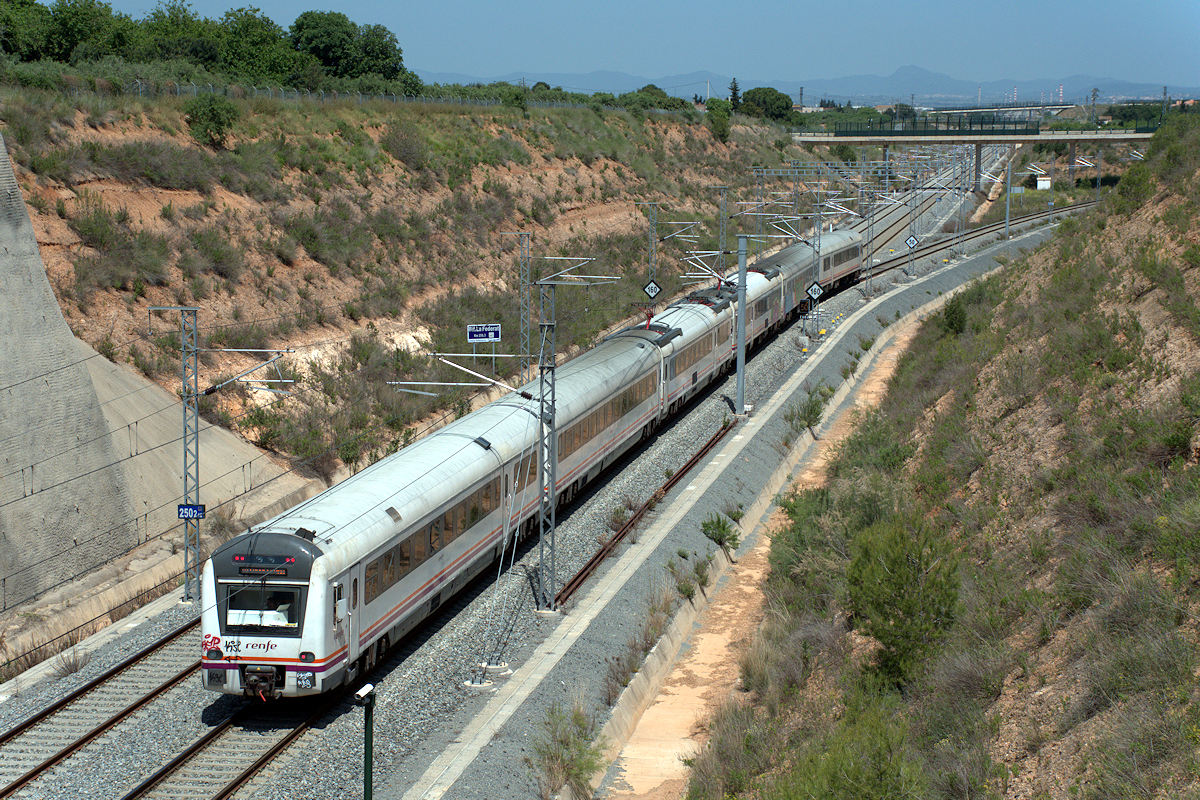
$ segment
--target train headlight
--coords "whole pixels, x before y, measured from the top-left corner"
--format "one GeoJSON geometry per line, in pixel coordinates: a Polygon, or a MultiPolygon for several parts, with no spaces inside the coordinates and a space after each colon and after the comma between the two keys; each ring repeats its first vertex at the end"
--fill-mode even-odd
{"type": "Polygon", "coordinates": [[[218,648],[211,648],[205,652],[205,657],[210,660],[220,660],[223,656],[222,651],[218,648]]]}
{"type": "Polygon", "coordinates": [[[314,653],[308,651],[304,651],[299,654],[299,661],[306,663],[310,663],[314,661],[315,657],[314,653]]]}

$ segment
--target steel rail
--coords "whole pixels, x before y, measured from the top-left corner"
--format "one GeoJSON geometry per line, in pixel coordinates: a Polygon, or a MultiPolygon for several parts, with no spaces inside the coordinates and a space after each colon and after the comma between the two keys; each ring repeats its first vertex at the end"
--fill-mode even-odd
{"type": "Polygon", "coordinates": [[[199,625],[200,620],[196,619],[173,630],[163,637],[130,656],[56,702],[0,735],[0,747],[31,727],[57,712],[64,707],[165,646],[199,625]]]}
{"type": "Polygon", "coordinates": [[[244,711],[244,707],[215,726],[123,796],[122,800],[131,800],[142,797],[185,763],[196,753],[202,750],[213,740],[220,736],[232,726],[236,717],[244,711]]]}
{"type": "Polygon", "coordinates": [[[96,726],[82,736],[18,778],[0,791],[0,799],[8,797],[109,730],[144,706],[176,686],[199,669],[200,663],[198,659],[194,664],[189,665],[165,682],[96,726]]]}
{"type": "Polygon", "coordinates": [[[253,763],[232,780],[219,792],[213,796],[212,800],[226,800],[234,795],[236,791],[249,782],[259,771],[308,730],[320,719],[332,711],[342,699],[344,695],[339,695],[337,699],[325,704],[267,750],[253,763]]]}
{"type": "MultiPolygon", "coordinates": [[[[262,705],[251,703],[243,706],[192,743],[125,794],[121,800],[133,800],[144,797],[169,780],[171,776],[205,753],[218,748],[220,738],[236,726],[243,725],[262,705]]],[[[213,800],[224,800],[232,796],[268,764],[318,721],[329,713],[343,700],[348,692],[342,691],[335,694],[270,746],[247,767],[212,796],[213,800]]]]}
{"type": "MultiPolygon", "coordinates": [[[[960,236],[936,242],[914,249],[911,254],[905,253],[881,262],[871,270],[870,275],[873,278],[884,272],[905,266],[911,258],[923,258],[953,247],[960,243],[984,237],[1003,230],[1006,221],[1001,221],[967,231],[960,236]]],[[[1010,226],[1067,213],[1072,213],[1088,209],[1096,205],[1096,201],[1085,201],[1080,203],[1053,209],[1048,209],[1009,219],[1010,226]]],[[[859,282],[867,278],[865,274],[859,282]]]]}
{"type": "Polygon", "coordinates": [[[729,420],[677,471],[640,506],[611,537],[609,537],[577,573],[564,584],[555,597],[555,605],[560,606],[570,598],[586,581],[617,546],[637,525],[645,514],[651,509],[701,460],[709,453],[734,426],[734,420],[729,420]]]}

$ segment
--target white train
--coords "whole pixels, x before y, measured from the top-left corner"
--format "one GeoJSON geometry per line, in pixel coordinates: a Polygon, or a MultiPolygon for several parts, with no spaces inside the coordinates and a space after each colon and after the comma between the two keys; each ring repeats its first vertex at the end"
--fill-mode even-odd
{"type": "MultiPolygon", "coordinates": [[[[317,694],[349,682],[373,665],[383,652],[500,555],[506,535],[535,527],[538,502],[537,425],[536,381],[460,419],[219,547],[205,564],[202,585],[202,683],[207,690],[268,698],[317,694]]],[[[577,491],[720,374],[732,368],[735,346],[736,272],[719,287],[693,293],[642,324],[619,332],[557,369],[557,491],[561,502],[569,502],[577,491]]],[[[853,283],[862,271],[861,234],[829,231],[822,236],[820,260],[805,243],[792,246],[752,268],[747,277],[747,344],[753,344],[809,305],[805,291],[815,279],[827,293],[853,283]]]]}

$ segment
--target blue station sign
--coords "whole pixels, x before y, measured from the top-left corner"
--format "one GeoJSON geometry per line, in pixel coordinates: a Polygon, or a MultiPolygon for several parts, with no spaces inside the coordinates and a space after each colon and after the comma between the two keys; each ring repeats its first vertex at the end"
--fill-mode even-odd
{"type": "Polygon", "coordinates": [[[487,323],[485,324],[469,324],[466,326],[467,336],[467,341],[471,343],[480,342],[493,342],[501,340],[501,323],[487,323]]]}

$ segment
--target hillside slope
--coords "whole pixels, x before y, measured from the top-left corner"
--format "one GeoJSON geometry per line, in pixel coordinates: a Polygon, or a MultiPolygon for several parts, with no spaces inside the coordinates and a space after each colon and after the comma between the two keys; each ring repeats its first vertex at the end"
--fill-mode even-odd
{"type": "MultiPolygon", "coordinates": [[[[719,143],[696,115],[641,115],[573,109],[519,109],[251,100],[237,102],[240,116],[223,150],[204,149],[189,137],[181,102],[81,95],[71,99],[29,90],[2,90],[0,113],[53,286],[73,331],[108,357],[133,364],[173,390],[178,358],[177,322],[161,318],[147,337],[148,305],[198,305],[204,344],[214,347],[296,347],[285,376],[301,379],[296,398],[284,402],[230,389],[211,399],[204,413],[266,447],[307,462],[327,479],[342,462],[353,468],[407,440],[431,402],[391,391],[385,380],[449,378],[452,373],[410,353],[421,346],[462,351],[465,322],[504,322],[507,350],[516,339],[516,238],[505,231],[531,231],[533,256],[570,255],[597,257],[596,269],[628,278],[611,287],[561,294],[559,346],[584,344],[606,325],[635,311],[645,274],[647,218],[636,202],[661,202],[659,219],[716,219],[719,183],[736,192],[752,183],[750,165],[806,156],[778,128],[735,126],[729,145],[719,143]]],[[[207,353],[201,382],[246,368],[253,358],[207,353]]],[[[681,248],[677,241],[659,246],[665,289],[677,290],[681,248]]]]}
{"type": "Polygon", "coordinates": [[[1155,136],[1146,162],[1130,169],[1100,212],[1062,224],[1055,240],[949,302],[923,329],[898,370],[881,410],[866,416],[835,462],[827,488],[799,493],[787,503],[792,526],[774,538],[768,600],[774,610],[741,661],[744,694],[710,723],[711,743],[694,761],[691,798],[904,797],[1120,798],[1196,796],[1200,735],[1200,692],[1196,689],[1200,483],[1200,126],[1176,117],[1155,136]]]}

